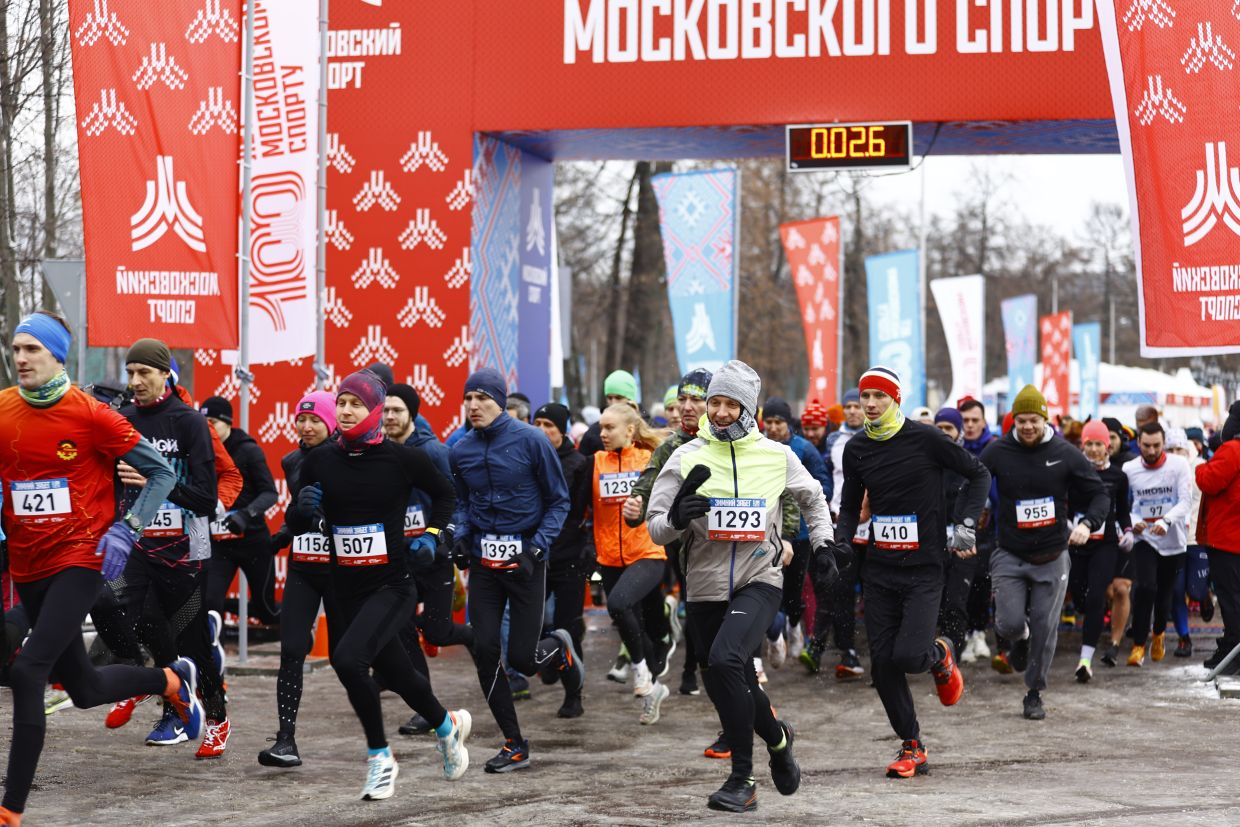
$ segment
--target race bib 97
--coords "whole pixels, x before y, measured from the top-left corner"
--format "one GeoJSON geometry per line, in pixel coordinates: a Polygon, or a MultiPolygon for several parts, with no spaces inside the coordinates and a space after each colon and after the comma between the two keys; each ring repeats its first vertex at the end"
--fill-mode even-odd
{"type": "Polygon", "coordinates": [[[180,536],[184,534],[184,517],[181,508],[165,500],[147,525],[144,531],[144,537],[169,537],[180,536]]]}
{"type": "Polygon", "coordinates": [[[1055,503],[1053,496],[1035,499],[1016,501],[1016,517],[1018,529],[1032,529],[1054,524],[1056,520],[1055,503]]]}
{"type": "Polygon", "coordinates": [[[611,503],[622,502],[630,496],[633,487],[640,476],[640,472],[636,471],[599,474],[599,496],[602,501],[611,503]]]}
{"type": "Polygon", "coordinates": [[[319,564],[326,564],[330,562],[330,541],[326,536],[316,533],[309,533],[294,536],[292,547],[292,559],[295,562],[319,564]]]}
{"type": "Polygon", "coordinates": [[[68,514],[71,512],[70,496],[67,478],[56,478],[31,481],[13,481],[10,485],[10,494],[14,516],[34,518],[68,514]]]}
{"type": "Polygon", "coordinates": [[[407,507],[404,518],[403,529],[405,538],[414,538],[420,536],[425,533],[427,526],[424,513],[420,505],[412,504],[407,507]]]}
{"type": "Polygon", "coordinates": [[[916,515],[872,515],[872,533],[875,548],[893,551],[904,550],[915,550],[919,548],[918,525],[916,515]]]}
{"type": "Polygon", "coordinates": [[[518,535],[502,535],[486,534],[480,539],[481,560],[482,564],[489,568],[507,569],[513,567],[512,559],[522,550],[522,538],[518,535]]]}
{"type": "Polygon", "coordinates": [[[337,564],[343,566],[364,566],[385,564],[389,560],[383,524],[368,524],[357,526],[333,526],[332,531],[337,564]]]}
{"type": "Polygon", "coordinates": [[[1153,521],[1163,517],[1175,504],[1174,498],[1169,496],[1159,496],[1136,499],[1136,510],[1143,520],[1153,521]]]}
{"type": "Polygon", "coordinates": [[[708,514],[708,536],[710,540],[736,542],[760,542],[766,540],[767,522],[767,513],[766,500],[759,498],[711,498],[708,514]]]}

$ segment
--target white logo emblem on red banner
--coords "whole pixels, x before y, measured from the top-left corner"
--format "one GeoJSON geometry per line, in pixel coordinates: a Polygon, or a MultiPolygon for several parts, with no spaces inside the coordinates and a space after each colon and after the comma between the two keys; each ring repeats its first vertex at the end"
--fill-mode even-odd
{"type": "Polygon", "coordinates": [[[407,225],[398,238],[401,248],[405,250],[411,250],[424,242],[432,250],[442,249],[447,239],[446,235],[440,228],[437,222],[431,217],[429,209],[416,209],[415,218],[407,225]]]}
{"type": "Polygon", "coordinates": [[[1196,188],[1190,202],[1182,211],[1185,247],[1191,246],[1206,236],[1215,226],[1220,217],[1235,234],[1240,235],[1240,201],[1236,200],[1240,192],[1240,168],[1227,166],[1227,149],[1225,141],[1216,145],[1212,143],[1205,144],[1206,160],[1205,169],[1196,171],[1196,188]]]}
{"type": "Polygon", "coordinates": [[[83,23],[75,34],[80,44],[84,46],[90,46],[97,42],[101,37],[105,37],[113,46],[121,46],[125,44],[129,35],[129,29],[121,23],[116,13],[109,10],[107,0],[94,0],[93,11],[87,13],[83,23]]]}
{"type": "Polygon", "coordinates": [[[186,32],[185,37],[192,44],[204,43],[213,32],[225,42],[237,42],[239,25],[228,10],[222,7],[221,0],[205,0],[205,6],[198,11],[186,32]]]}
{"type": "Polygon", "coordinates": [[[1171,26],[1176,15],[1175,11],[1166,0],[1133,0],[1129,8],[1124,14],[1123,19],[1130,31],[1137,31],[1142,28],[1147,19],[1162,29],[1171,26]]]}
{"type": "Polygon", "coordinates": [[[190,131],[196,135],[204,134],[217,124],[226,134],[233,134],[237,133],[239,118],[232,102],[226,99],[222,87],[208,87],[208,99],[199,102],[199,107],[190,121],[189,126],[190,131]]]}
{"type": "Polygon", "coordinates": [[[175,181],[173,169],[173,159],[168,156],[158,156],[156,160],[157,180],[146,182],[146,199],[139,211],[131,217],[132,250],[138,251],[146,248],[157,242],[170,227],[193,250],[203,253],[207,251],[202,217],[190,203],[184,181],[175,181]]]}
{"type": "Polygon", "coordinates": [[[430,131],[419,131],[415,140],[400,160],[402,170],[411,173],[416,171],[423,164],[436,173],[444,170],[449,160],[448,157],[434,140],[430,131]]]}
{"type": "Polygon", "coordinates": [[[1162,75],[1150,75],[1147,80],[1147,88],[1143,97],[1135,112],[1140,123],[1147,126],[1154,120],[1157,115],[1161,115],[1171,124],[1183,122],[1187,109],[1169,87],[1164,87],[1162,75]]]}
{"type": "Polygon", "coordinates": [[[441,404],[445,397],[445,393],[433,377],[429,373],[429,367],[424,364],[413,365],[413,373],[409,382],[418,392],[420,397],[433,407],[441,404]]]}
{"type": "Polygon", "coordinates": [[[1189,46],[1181,59],[1187,73],[1198,73],[1208,61],[1222,72],[1234,67],[1235,51],[1224,43],[1221,35],[1214,34],[1211,22],[1198,23],[1196,37],[1190,39],[1189,46]]]}
{"type": "Polygon", "coordinates": [[[150,44],[150,53],[142,58],[141,64],[132,77],[138,89],[143,90],[149,89],[158,81],[162,81],[169,89],[176,90],[183,89],[189,77],[187,72],[178,65],[174,57],[168,55],[165,43],[159,42],[150,44]]]}
{"type": "Polygon", "coordinates": [[[436,328],[441,327],[447,316],[430,294],[429,287],[425,286],[414,287],[414,297],[408,300],[398,315],[398,320],[402,328],[413,327],[418,321],[425,321],[429,327],[436,328]]]}
{"type": "Polygon", "coordinates": [[[82,122],[82,127],[86,134],[93,137],[99,135],[111,126],[123,135],[130,136],[136,132],[138,121],[128,110],[123,103],[117,100],[117,89],[102,89],[100,95],[100,100],[93,104],[91,110],[82,122]]]}
{"type": "Polygon", "coordinates": [[[392,267],[380,248],[370,248],[367,257],[353,274],[352,281],[355,287],[359,289],[364,289],[377,280],[382,287],[390,289],[394,288],[399,280],[399,275],[392,267]]]}

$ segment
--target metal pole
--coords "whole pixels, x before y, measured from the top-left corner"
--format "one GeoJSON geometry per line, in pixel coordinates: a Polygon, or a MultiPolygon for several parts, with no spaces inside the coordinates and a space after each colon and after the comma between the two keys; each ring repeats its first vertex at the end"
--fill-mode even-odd
{"type": "Polygon", "coordinates": [[[327,136],[327,83],[328,73],[327,52],[329,0],[320,0],[319,7],[320,64],[319,71],[317,193],[318,240],[316,278],[316,330],[315,385],[317,389],[323,390],[327,376],[325,368],[325,330],[324,297],[326,286],[326,238],[325,234],[327,202],[326,152],[327,136]]]}
{"type": "Polygon", "coordinates": [[[1052,278],[1052,314],[1058,314],[1058,277],[1057,275],[1052,278]]]}
{"type": "Polygon", "coordinates": [[[735,176],[735,199],[733,223],[732,272],[733,277],[732,284],[732,359],[739,359],[739,325],[740,279],[741,231],[740,217],[742,202],[741,169],[737,166],[735,176]]]}
{"type": "MultiPolygon", "coordinates": [[[[240,308],[239,313],[239,351],[235,371],[240,382],[239,403],[239,428],[249,430],[250,384],[253,378],[249,371],[249,332],[251,213],[253,113],[254,2],[247,2],[245,8],[245,24],[244,65],[242,80],[242,92],[244,117],[242,144],[242,209],[239,263],[240,308]]],[[[245,663],[248,658],[248,583],[244,572],[239,570],[238,625],[239,643],[238,662],[245,663]]]]}
{"type": "Polygon", "coordinates": [[[920,164],[922,172],[920,183],[920,219],[918,264],[919,268],[919,295],[921,315],[920,341],[922,365],[922,405],[928,403],[928,368],[926,355],[927,309],[927,242],[928,232],[926,210],[926,159],[924,155],[920,164]]]}

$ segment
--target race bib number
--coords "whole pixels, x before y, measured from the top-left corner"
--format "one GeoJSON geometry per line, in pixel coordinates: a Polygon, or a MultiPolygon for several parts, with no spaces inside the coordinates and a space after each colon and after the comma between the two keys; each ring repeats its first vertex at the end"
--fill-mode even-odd
{"type": "Polygon", "coordinates": [[[1016,516],[1018,529],[1032,529],[1054,524],[1056,520],[1054,497],[1049,497],[1016,501],[1016,516]]]}
{"type": "Polygon", "coordinates": [[[522,549],[522,538],[518,535],[501,535],[487,534],[480,539],[481,563],[488,568],[506,569],[512,567],[514,558],[522,549]]]}
{"type": "Polygon", "coordinates": [[[633,471],[629,472],[605,473],[599,474],[599,488],[600,498],[603,502],[614,503],[622,502],[630,496],[633,487],[640,476],[640,472],[633,471]]]}
{"type": "Polygon", "coordinates": [[[164,501],[157,512],[152,518],[144,530],[144,537],[167,537],[182,536],[184,532],[184,517],[181,508],[170,502],[164,501]]]}
{"type": "Polygon", "coordinates": [[[337,564],[343,566],[364,566],[385,564],[389,561],[383,524],[368,524],[357,526],[332,526],[333,538],[337,564]]]}
{"type": "Polygon", "coordinates": [[[1141,498],[1136,501],[1137,512],[1143,520],[1150,522],[1163,517],[1175,504],[1174,498],[1167,496],[1141,498]]]}
{"type": "MultiPolygon", "coordinates": [[[[1091,533],[1089,536],[1089,541],[1099,541],[1104,538],[1105,528],[1105,522],[1104,525],[1091,533]]],[[[1075,515],[1073,526],[1079,525],[1084,520],[1084,513],[1075,515]]]]}
{"type": "Polygon", "coordinates": [[[292,558],[294,562],[318,564],[327,564],[330,560],[330,547],[329,540],[326,536],[316,533],[308,533],[294,536],[292,548],[292,558]]]}
{"type": "Polygon", "coordinates": [[[747,498],[711,498],[708,516],[708,536],[710,540],[737,542],[760,542],[766,539],[768,513],[765,499],[747,498]]]}
{"type": "Polygon", "coordinates": [[[915,550],[919,548],[918,525],[916,515],[873,515],[872,520],[872,529],[875,548],[892,551],[915,550]]]}
{"type": "Polygon", "coordinates": [[[240,535],[231,532],[225,524],[224,518],[220,517],[210,523],[209,530],[212,541],[222,541],[240,539],[240,535]]]}
{"type": "Polygon", "coordinates": [[[13,481],[9,487],[14,517],[26,517],[35,518],[69,514],[71,510],[69,488],[67,478],[56,478],[32,481],[13,481]]]}
{"type": "Polygon", "coordinates": [[[864,521],[858,525],[854,532],[854,536],[852,539],[852,543],[860,545],[868,545],[870,538],[870,521],[864,521]]]}
{"type": "Polygon", "coordinates": [[[414,538],[420,536],[425,533],[427,526],[424,513],[420,505],[409,505],[406,510],[404,518],[403,529],[405,538],[414,538]]]}

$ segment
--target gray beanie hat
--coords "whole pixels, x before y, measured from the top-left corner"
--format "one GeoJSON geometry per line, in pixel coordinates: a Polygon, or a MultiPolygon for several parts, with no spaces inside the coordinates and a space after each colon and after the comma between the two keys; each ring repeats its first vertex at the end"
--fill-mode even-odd
{"type": "Polygon", "coordinates": [[[751,414],[756,414],[761,385],[760,376],[747,364],[738,360],[731,360],[714,372],[707,390],[707,398],[715,396],[724,396],[738,401],[744,410],[751,414]]]}

